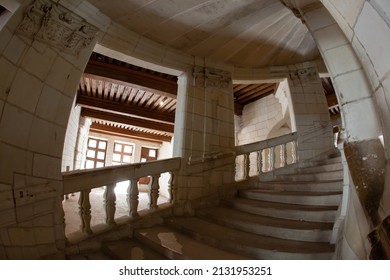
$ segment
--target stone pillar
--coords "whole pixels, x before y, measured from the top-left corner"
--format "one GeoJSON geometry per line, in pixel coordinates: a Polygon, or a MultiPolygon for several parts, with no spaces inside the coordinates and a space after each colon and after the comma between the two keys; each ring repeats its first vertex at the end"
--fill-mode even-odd
{"type": "Polygon", "coordinates": [[[306,64],[289,66],[290,72],[288,79],[289,84],[297,134],[298,134],[297,143],[297,148],[298,160],[303,160],[308,159],[330,150],[333,148],[333,129],[331,124],[326,100],[318,73],[314,64],[308,63],[304,63],[306,64]]]}
{"type": "Polygon", "coordinates": [[[231,74],[225,71],[208,67],[195,66],[179,78],[178,96],[177,103],[173,156],[180,156],[184,158],[184,163],[177,179],[178,195],[179,200],[186,201],[217,193],[220,187],[234,182],[234,160],[233,153],[235,145],[234,126],[234,107],[231,74]],[[224,161],[228,163],[222,165],[224,161]]]}
{"type": "MultiPolygon", "coordinates": [[[[0,31],[0,183],[0,201],[2,206],[0,212],[0,233],[3,245],[0,251],[5,251],[8,259],[36,259],[60,253],[65,243],[63,212],[60,211],[63,192],[62,187],[61,162],[65,135],[70,112],[80,77],[95,44],[98,29],[76,14],[60,5],[48,0],[25,1],[0,31]],[[8,203],[3,205],[4,198],[8,203]],[[7,219],[1,218],[7,214],[7,219]]],[[[76,6],[71,10],[76,11],[80,1],[76,6]]],[[[76,1],[68,1],[70,6],[76,1]]]]}

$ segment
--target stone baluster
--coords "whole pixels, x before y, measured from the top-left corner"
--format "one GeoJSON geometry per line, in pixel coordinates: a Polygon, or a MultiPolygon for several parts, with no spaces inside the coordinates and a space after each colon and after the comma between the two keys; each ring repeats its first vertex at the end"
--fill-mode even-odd
{"type": "Polygon", "coordinates": [[[292,163],[296,163],[297,161],[296,146],[296,141],[292,141],[291,144],[291,149],[292,163]]]}
{"type": "Polygon", "coordinates": [[[243,176],[244,180],[250,179],[249,178],[250,166],[250,162],[249,153],[243,155],[244,157],[244,172],[243,176]]]}
{"type": "Polygon", "coordinates": [[[257,153],[257,167],[258,173],[259,175],[263,173],[262,169],[263,167],[262,151],[263,150],[259,150],[257,153]]]}
{"type": "Polygon", "coordinates": [[[139,216],[138,211],[139,198],[138,197],[139,193],[138,186],[138,178],[132,178],[131,180],[130,178],[129,186],[127,192],[127,200],[129,208],[129,216],[132,217],[137,217],[139,216]]]}
{"type": "Polygon", "coordinates": [[[269,171],[271,171],[275,169],[275,147],[270,147],[269,150],[269,171]]]}
{"type": "Polygon", "coordinates": [[[287,145],[285,144],[281,144],[280,147],[280,167],[284,167],[287,166],[287,145]]]}
{"type": "Polygon", "coordinates": [[[172,205],[173,204],[177,201],[177,197],[176,180],[176,172],[172,171],[168,173],[170,173],[170,178],[168,182],[169,201],[172,205]]]}
{"type": "Polygon", "coordinates": [[[151,176],[151,181],[149,185],[149,205],[149,209],[153,210],[158,208],[158,203],[159,191],[160,185],[159,187],[159,182],[160,174],[156,174],[151,176]]]}
{"type": "Polygon", "coordinates": [[[81,231],[88,234],[92,234],[91,225],[91,207],[89,195],[90,195],[91,190],[80,191],[80,195],[78,203],[79,203],[79,213],[81,220],[81,231]]]}
{"type": "Polygon", "coordinates": [[[115,190],[116,184],[114,184],[106,186],[105,191],[103,195],[105,212],[106,216],[105,223],[109,225],[114,225],[116,224],[115,220],[116,202],[116,197],[115,190]]]}

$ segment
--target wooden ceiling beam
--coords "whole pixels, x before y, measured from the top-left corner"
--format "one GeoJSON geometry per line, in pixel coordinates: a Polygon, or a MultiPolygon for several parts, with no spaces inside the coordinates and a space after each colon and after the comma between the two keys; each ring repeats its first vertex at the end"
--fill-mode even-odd
{"type": "Polygon", "coordinates": [[[121,124],[123,124],[150,129],[158,131],[162,131],[170,133],[174,133],[174,125],[160,122],[143,119],[132,117],[114,113],[98,110],[83,107],[81,111],[81,115],[87,117],[103,120],[109,121],[121,124]]]}
{"type": "Polygon", "coordinates": [[[250,91],[257,88],[262,85],[256,84],[249,84],[247,85],[243,88],[237,91],[234,92],[239,95],[245,94],[250,91]]]}
{"type": "Polygon", "coordinates": [[[96,79],[100,79],[109,82],[119,83],[125,86],[129,86],[134,87],[157,94],[167,96],[172,98],[176,98],[178,86],[176,80],[171,80],[146,72],[113,64],[90,60],[87,65],[84,71],[84,75],[91,76],[95,76],[96,79]]]}
{"type": "Polygon", "coordinates": [[[249,91],[244,94],[238,96],[237,99],[238,101],[245,100],[248,98],[250,98],[255,94],[261,93],[260,94],[270,91],[268,90],[274,90],[275,88],[275,84],[267,84],[265,85],[259,86],[255,88],[250,91],[249,91]]]}
{"type": "Polygon", "coordinates": [[[155,142],[161,143],[162,142],[170,142],[172,138],[171,136],[167,136],[154,134],[145,132],[135,131],[130,130],[123,128],[115,127],[107,125],[95,123],[94,122],[91,126],[91,131],[96,132],[112,135],[116,136],[120,136],[134,139],[138,139],[155,142]]]}
{"type": "Polygon", "coordinates": [[[173,124],[175,119],[175,113],[164,113],[164,114],[145,108],[130,104],[125,104],[105,99],[97,98],[79,94],[76,99],[76,103],[82,106],[87,107],[97,108],[108,111],[117,112],[124,114],[135,116],[141,118],[152,119],[162,121],[173,124]]]}

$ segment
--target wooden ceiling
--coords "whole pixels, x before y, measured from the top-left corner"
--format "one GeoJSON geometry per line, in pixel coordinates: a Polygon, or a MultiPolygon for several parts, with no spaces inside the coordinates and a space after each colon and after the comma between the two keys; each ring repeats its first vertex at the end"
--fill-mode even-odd
{"type": "MultiPolygon", "coordinates": [[[[93,53],[80,80],[76,103],[82,107],[81,115],[92,119],[93,123],[91,127],[92,131],[127,137],[159,142],[171,140],[174,130],[177,90],[177,77],[128,64],[99,54],[93,53]]],[[[235,114],[241,116],[244,106],[271,94],[275,94],[279,83],[265,83],[263,84],[233,84],[233,90],[235,105],[235,114]]],[[[329,106],[331,115],[337,114],[337,101],[332,84],[329,78],[324,78],[322,82],[329,106]]]]}
{"type": "Polygon", "coordinates": [[[237,115],[241,115],[243,110],[244,106],[260,99],[271,94],[275,94],[275,92],[278,86],[278,83],[264,83],[262,84],[234,84],[233,89],[235,104],[235,112],[237,115]]]}
{"type": "Polygon", "coordinates": [[[177,84],[177,77],[138,67],[101,55],[93,53],[80,80],[76,103],[82,106],[81,115],[93,119],[92,130],[128,137],[156,141],[170,141],[173,133],[176,104],[177,84]]]}

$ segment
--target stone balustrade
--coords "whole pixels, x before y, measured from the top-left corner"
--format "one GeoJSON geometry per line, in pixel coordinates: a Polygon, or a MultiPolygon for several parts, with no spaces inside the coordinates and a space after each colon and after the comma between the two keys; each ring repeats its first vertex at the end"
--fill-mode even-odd
{"type": "Polygon", "coordinates": [[[284,167],[297,162],[297,154],[296,150],[297,140],[297,133],[290,133],[282,136],[248,144],[239,146],[236,147],[236,179],[237,181],[250,179],[251,175],[259,175],[267,172],[271,172],[278,168],[284,167]]]}
{"type": "Polygon", "coordinates": [[[154,210],[158,209],[157,201],[159,196],[159,179],[162,173],[170,172],[170,179],[168,183],[169,201],[173,204],[175,200],[175,172],[179,170],[181,162],[181,158],[171,158],[169,159],[116,166],[112,166],[94,169],[79,170],[63,173],[63,196],[71,193],[80,192],[79,207],[79,212],[81,220],[81,230],[88,234],[92,234],[91,225],[91,205],[89,196],[92,189],[105,186],[104,199],[104,207],[106,215],[105,223],[109,225],[115,225],[116,198],[115,191],[116,183],[129,180],[129,186],[127,192],[127,200],[129,208],[128,215],[131,217],[138,217],[138,197],[139,193],[138,184],[138,180],[143,177],[150,176],[150,181],[148,186],[149,198],[149,209],[154,210]]]}

